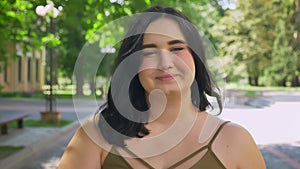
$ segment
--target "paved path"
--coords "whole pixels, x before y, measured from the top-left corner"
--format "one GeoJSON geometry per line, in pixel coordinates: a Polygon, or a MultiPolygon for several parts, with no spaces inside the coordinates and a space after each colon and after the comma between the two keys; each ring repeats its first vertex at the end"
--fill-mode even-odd
{"type": "Polygon", "coordinates": [[[264,92],[263,97],[237,100],[239,98],[234,98],[236,102],[243,102],[238,106],[229,102],[221,116],[221,117],[239,124],[248,129],[253,136],[257,144],[258,144],[266,162],[268,169],[300,169],[300,131],[299,133],[300,125],[300,92],[264,92]]]}
{"type": "MultiPolygon", "coordinates": [[[[8,135],[0,135],[0,145],[23,146],[24,148],[20,151],[0,161],[1,169],[21,169],[26,167],[34,169],[39,168],[44,169],[49,168],[52,164],[52,168],[56,168],[53,163],[56,160],[46,159],[54,155],[53,153],[59,153],[61,155],[66,144],[60,148],[56,145],[62,140],[66,142],[68,135],[76,130],[84,120],[95,112],[99,105],[103,103],[103,101],[97,102],[97,103],[87,99],[76,100],[76,104],[70,99],[61,99],[57,101],[57,111],[62,112],[62,118],[73,120],[75,122],[63,128],[42,128],[26,127],[22,130],[9,128],[8,135]],[[46,168],[41,166],[37,167],[39,165],[45,164],[46,168]],[[49,160],[51,161],[48,165],[49,160]]],[[[30,114],[29,118],[34,119],[40,119],[40,112],[45,110],[45,101],[42,99],[27,99],[5,98],[0,98],[0,113],[19,112],[26,112],[30,114]]]]}
{"type": "Polygon", "coordinates": [[[59,161],[68,143],[72,137],[75,131],[76,130],[74,130],[65,135],[64,135],[58,139],[50,145],[48,145],[46,149],[34,155],[27,160],[31,161],[32,162],[23,165],[20,169],[56,169],[59,163],[59,161]]]}
{"type": "MultiPolygon", "coordinates": [[[[268,169],[300,169],[300,134],[299,130],[300,126],[299,122],[300,118],[299,108],[300,104],[300,93],[276,93],[269,93],[263,93],[263,98],[247,99],[238,99],[227,98],[224,112],[220,116],[220,117],[242,125],[250,131],[258,145],[265,159],[268,169]]],[[[48,143],[47,149],[43,148],[36,149],[32,148],[30,152],[32,156],[26,159],[28,164],[20,168],[27,169],[34,168],[48,169],[56,168],[59,158],[72,134],[76,128],[75,124],[74,126],[63,133],[58,129],[49,128],[43,129],[36,129],[27,127],[22,130],[14,130],[7,136],[0,136],[0,145],[5,143],[13,145],[18,145],[22,139],[22,144],[30,145],[33,139],[27,139],[28,143],[26,143],[26,137],[32,138],[36,135],[36,139],[39,139],[39,144],[42,145],[41,137],[45,139],[48,143]],[[50,135],[57,133],[62,133],[53,139],[47,139],[45,134],[50,135]]],[[[31,114],[30,118],[39,118],[39,112],[44,109],[44,104],[43,100],[29,99],[6,99],[0,98],[0,113],[11,111],[25,111],[31,114]]],[[[96,110],[99,103],[95,103],[88,100],[81,100],[80,104],[74,107],[72,100],[58,100],[57,109],[62,112],[64,118],[72,119],[83,118],[96,110]]]]}
{"type": "MultiPolygon", "coordinates": [[[[19,112],[21,111],[30,114],[30,118],[35,119],[39,119],[40,117],[40,112],[45,111],[45,107],[46,103],[43,99],[19,98],[0,98],[0,113],[15,112],[19,112]]],[[[62,112],[62,118],[76,120],[78,116],[82,114],[95,112],[98,108],[98,106],[102,104],[104,102],[102,101],[96,101],[89,99],[77,99],[73,101],[72,99],[58,99],[56,102],[56,110],[60,112],[62,112]]]]}

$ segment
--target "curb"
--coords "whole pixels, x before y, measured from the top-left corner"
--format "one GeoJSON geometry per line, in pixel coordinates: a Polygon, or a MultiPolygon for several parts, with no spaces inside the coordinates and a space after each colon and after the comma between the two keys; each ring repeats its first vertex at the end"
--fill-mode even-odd
{"type": "Polygon", "coordinates": [[[77,121],[72,123],[65,127],[59,130],[58,133],[50,135],[47,137],[39,141],[38,141],[31,145],[23,148],[23,149],[18,152],[7,157],[0,161],[0,163],[1,169],[12,169],[21,168],[22,166],[22,164],[26,163],[26,159],[27,160],[32,156],[37,153],[48,147],[46,146],[52,143],[60,137],[74,130],[80,126],[80,122],[78,119],[77,121]]]}

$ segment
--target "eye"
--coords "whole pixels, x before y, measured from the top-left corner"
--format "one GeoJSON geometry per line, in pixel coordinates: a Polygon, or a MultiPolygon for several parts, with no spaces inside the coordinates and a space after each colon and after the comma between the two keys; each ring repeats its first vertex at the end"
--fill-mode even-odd
{"type": "Polygon", "coordinates": [[[158,52],[157,50],[147,50],[146,52],[146,50],[141,53],[143,53],[143,57],[146,57],[155,56],[159,53],[158,52]]]}
{"type": "Polygon", "coordinates": [[[184,49],[183,47],[174,47],[176,48],[172,48],[171,51],[171,52],[175,52],[180,51],[184,49]]]}

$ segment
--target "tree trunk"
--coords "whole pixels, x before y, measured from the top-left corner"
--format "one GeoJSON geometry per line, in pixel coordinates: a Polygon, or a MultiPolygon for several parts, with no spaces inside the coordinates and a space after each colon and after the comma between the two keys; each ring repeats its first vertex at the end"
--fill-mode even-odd
{"type": "Polygon", "coordinates": [[[292,77],[291,86],[294,87],[300,86],[300,84],[299,77],[295,75],[292,77]]]}
{"type": "Polygon", "coordinates": [[[280,86],[286,87],[286,83],[287,79],[285,77],[281,82],[280,86]]]}
{"type": "Polygon", "coordinates": [[[254,78],[254,84],[255,86],[259,86],[259,78],[260,77],[256,76],[254,78]]]}
{"type": "Polygon", "coordinates": [[[84,81],[81,75],[76,75],[76,95],[78,96],[82,96],[83,94],[83,87],[84,81]]]}
{"type": "Polygon", "coordinates": [[[250,85],[253,86],[258,86],[259,84],[259,77],[258,76],[254,76],[253,78],[253,76],[249,76],[248,80],[250,85]]]}
{"type": "Polygon", "coordinates": [[[248,84],[251,85],[252,85],[252,79],[250,75],[248,78],[248,84]]]}
{"type": "Polygon", "coordinates": [[[95,95],[96,93],[96,85],[95,80],[92,76],[89,81],[91,93],[91,95],[95,95]]]}

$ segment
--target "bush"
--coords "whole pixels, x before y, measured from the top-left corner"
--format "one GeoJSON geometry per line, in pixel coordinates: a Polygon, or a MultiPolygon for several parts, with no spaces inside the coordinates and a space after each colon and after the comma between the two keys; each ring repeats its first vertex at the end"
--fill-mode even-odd
{"type": "Polygon", "coordinates": [[[8,97],[23,98],[43,98],[45,97],[43,93],[41,92],[0,92],[0,97],[8,97]]]}

